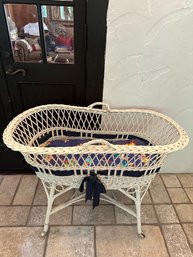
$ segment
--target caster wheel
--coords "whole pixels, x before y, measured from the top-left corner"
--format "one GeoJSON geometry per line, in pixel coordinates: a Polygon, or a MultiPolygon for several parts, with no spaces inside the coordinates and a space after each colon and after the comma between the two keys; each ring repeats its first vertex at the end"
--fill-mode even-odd
{"type": "Polygon", "coordinates": [[[145,235],[142,233],[139,234],[139,235],[141,238],[145,238],[145,235]]]}
{"type": "Polygon", "coordinates": [[[48,232],[44,232],[44,230],[41,234],[42,237],[45,237],[47,233],[48,232]]]}

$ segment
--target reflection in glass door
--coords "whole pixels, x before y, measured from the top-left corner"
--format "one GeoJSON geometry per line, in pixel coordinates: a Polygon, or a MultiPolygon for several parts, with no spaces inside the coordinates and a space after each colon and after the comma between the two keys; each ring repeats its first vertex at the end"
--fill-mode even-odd
{"type": "Polygon", "coordinates": [[[47,25],[49,31],[44,31],[44,38],[47,57],[47,63],[61,63],[74,64],[74,12],[72,6],[57,6],[43,5],[42,8],[42,15],[43,23],[47,25]]]}
{"type": "Polygon", "coordinates": [[[42,63],[42,52],[45,50],[41,48],[41,42],[45,43],[46,57],[47,63],[58,64],[62,63],[67,64],[74,64],[74,11],[73,6],[64,6],[42,5],[41,10],[43,30],[44,40],[41,40],[41,34],[39,30],[40,26],[38,16],[37,6],[34,4],[14,4],[10,3],[8,4],[4,4],[4,9],[6,17],[13,57],[15,62],[24,62],[33,63],[35,62],[42,63]]]}
{"type": "MultiPolygon", "coordinates": [[[[40,36],[37,9],[36,5],[30,4],[5,4],[4,7],[7,23],[14,61],[17,62],[41,62],[42,58],[42,52],[39,40],[40,36]]],[[[44,28],[46,31],[47,27],[44,23],[44,28]]]]}

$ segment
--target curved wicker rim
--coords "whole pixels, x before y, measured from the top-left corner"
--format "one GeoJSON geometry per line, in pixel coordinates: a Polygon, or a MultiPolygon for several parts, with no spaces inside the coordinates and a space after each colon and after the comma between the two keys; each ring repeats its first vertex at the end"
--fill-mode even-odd
{"type": "Polygon", "coordinates": [[[107,146],[99,145],[101,146],[95,145],[84,147],[80,146],[68,147],[62,148],[64,147],[40,147],[26,146],[19,143],[14,140],[12,136],[15,128],[15,124],[17,124],[30,115],[37,112],[37,111],[41,111],[51,109],[64,109],[87,111],[92,110],[92,112],[117,112],[121,113],[132,112],[140,112],[151,114],[157,116],[166,120],[174,126],[177,130],[180,136],[178,141],[172,144],[165,145],[145,146],[132,146],[114,145],[114,148],[112,152],[137,153],[150,153],[148,154],[158,153],[162,154],[176,151],[184,148],[188,144],[189,140],[188,136],[184,129],[176,122],[167,116],[156,111],[145,109],[110,109],[106,110],[98,109],[93,109],[90,107],[81,107],[73,106],[58,104],[50,104],[46,105],[43,105],[32,108],[25,111],[15,117],[8,125],[4,131],[3,136],[3,140],[6,145],[10,148],[15,151],[19,151],[23,153],[34,154],[53,154],[76,153],[85,152],[106,152],[111,153],[111,150],[107,146]]]}

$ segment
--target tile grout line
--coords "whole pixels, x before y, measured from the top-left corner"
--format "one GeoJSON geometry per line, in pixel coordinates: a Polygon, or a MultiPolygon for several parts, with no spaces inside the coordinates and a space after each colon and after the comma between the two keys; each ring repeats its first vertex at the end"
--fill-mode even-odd
{"type": "Polygon", "coordinates": [[[93,244],[94,250],[94,257],[97,257],[96,244],[96,225],[94,225],[94,246],[93,244]]]}
{"type": "MultiPolygon", "coordinates": [[[[187,193],[185,189],[192,188],[193,188],[193,186],[191,187],[184,187],[182,183],[178,177],[178,174],[174,174],[176,173],[172,174],[176,176],[179,183],[180,183],[180,187],[167,187],[164,182],[163,177],[162,179],[164,184],[167,189],[174,188],[182,188],[189,201],[188,203],[174,203],[177,204],[192,204],[193,203],[187,193]]],[[[190,174],[192,173],[187,173],[190,174]]],[[[168,193],[168,190],[167,191],[168,193]]]]}
{"type": "MultiPolygon", "coordinates": [[[[177,173],[175,174],[181,186],[181,188],[185,189],[188,188],[193,188],[193,186],[183,186],[182,182],[180,180],[178,177],[180,175],[191,175],[193,174],[191,173],[183,173],[185,174],[181,173],[177,173]]],[[[191,200],[190,201],[192,204],[191,200]]],[[[176,188],[176,187],[175,186],[175,188],[176,188]]],[[[184,191],[185,191],[185,190],[184,189],[184,191]]],[[[192,177],[193,177],[193,176],[192,176],[192,177]]]]}
{"type": "MultiPolygon", "coordinates": [[[[166,241],[165,237],[163,232],[162,225],[157,214],[155,206],[153,200],[150,190],[148,190],[149,192],[150,198],[152,202],[152,206],[155,213],[156,219],[157,217],[158,226],[160,230],[161,234],[163,238],[164,243],[169,257],[171,257],[171,255],[168,247],[166,241]]],[[[159,177],[161,177],[160,175],[159,177]]],[[[150,185],[151,187],[151,184],[150,185]]]]}
{"type": "MultiPolygon", "coordinates": [[[[192,202],[185,190],[185,188],[181,187],[183,190],[183,191],[185,194],[189,202],[185,202],[173,203],[176,204],[192,204],[192,202]]],[[[172,189],[175,188],[175,189],[179,189],[179,186],[178,188],[174,187],[169,187],[169,189],[172,188],[172,189]]],[[[167,191],[169,195],[169,191],[167,189],[167,191]]],[[[189,188],[190,188],[190,187],[189,186],[189,188]]]]}
{"type": "Polygon", "coordinates": [[[23,180],[23,176],[22,174],[19,180],[18,184],[15,190],[14,195],[10,204],[10,206],[14,206],[13,203],[19,188],[22,180],[23,180]]]}
{"type": "Polygon", "coordinates": [[[115,225],[117,224],[116,218],[115,205],[113,205],[113,213],[115,225]]]}
{"type": "Polygon", "coordinates": [[[181,181],[178,176],[178,174],[174,175],[176,176],[178,181],[180,182],[178,183],[182,186],[180,187],[183,187],[183,185],[181,181]]]}
{"type": "MultiPolygon", "coordinates": [[[[7,205],[5,204],[1,205],[0,203],[0,207],[9,207],[7,206],[14,207],[28,207],[32,206],[33,207],[47,207],[47,205],[39,204],[35,205],[25,204],[26,205],[19,204],[15,204],[11,206],[8,203],[7,205]]],[[[171,205],[171,203],[154,203],[155,206],[160,205],[171,205]]],[[[78,206],[78,207],[82,206],[80,207],[88,207],[92,205],[73,205],[74,207],[78,206]]],[[[187,204],[188,205],[193,205],[193,203],[175,203],[175,205],[187,204]]],[[[100,205],[100,207],[107,206],[113,206],[113,204],[104,204],[100,205]]],[[[154,205],[151,203],[145,203],[143,204],[142,202],[142,206],[154,205]]],[[[134,204],[126,204],[124,205],[130,206],[134,206],[134,204]]],[[[55,208],[58,205],[54,205],[55,208]]],[[[193,223],[191,222],[186,222],[189,223],[193,223]]]]}
{"type": "Polygon", "coordinates": [[[74,204],[72,205],[71,216],[71,225],[73,225],[73,221],[74,209],[74,204]]]}
{"type": "MultiPolygon", "coordinates": [[[[182,183],[181,182],[177,176],[177,173],[163,173],[159,175],[161,176],[159,177],[161,177],[164,184],[167,188],[173,188],[171,187],[167,187],[165,184],[164,179],[163,180],[164,175],[172,175],[176,176],[178,183],[179,181],[180,186],[176,187],[173,187],[174,188],[181,188],[182,187],[182,183]]],[[[180,173],[179,172],[179,174],[180,174],[180,173]]]]}
{"type": "Polygon", "coordinates": [[[0,182],[0,187],[4,179],[5,175],[1,175],[3,176],[1,181],[0,182]]]}
{"type": "MultiPolygon", "coordinates": [[[[184,187],[181,181],[178,177],[178,174],[176,174],[176,176],[183,190],[190,201],[191,204],[192,202],[187,193],[185,189],[188,188],[193,188],[193,187],[184,187]]],[[[191,174],[191,173],[190,172],[190,174],[191,174]]]]}
{"type": "Polygon", "coordinates": [[[190,199],[186,193],[183,187],[167,187],[169,188],[166,187],[167,192],[170,197],[172,203],[177,204],[191,204],[192,203],[190,199]],[[176,203],[172,201],[172,197],[170,196],[169,189],[182,189],[185,194],[186,198],[187,196],[188,202],[180,202],[176,203]]]}
{"type": "MultiPolygon", "coordinates": [[[[183,188],[183,184],[179,178],[178,175],[184,175],[181,173],[176,173],[176,176],[182,188],[183,188]]],[[[187,173],[186,172],[186,174],[187,174],[187,173]]],[[[191,173],[190,172],[190,174],[191,174],[191,173]]]]}
{"type": "MultiPolygon", "coordinates": [[[[191,244],[190,244],[183,227],[182,224],[191,223],[193,223],[193,222],[181,222],[179,218],[176,210],[175,205],[184,204],[180,203],[174,204],[170,196],[167,188],[161,175],[159,175],[165,189],[168,194],[168,196],[171,201],[171,203],[154,203],[152,197],[150,190],[149,192],[150,198],[152,202],[153,203],[147,203],[142,205],[152,205],[158,222],[158,224],[143,224],[146,225],[157,225],[160,229],[169,256],[171,256],[168,250],[168,249],[163,232],[162,227],[164,225],[180,225],[184,233],[191,251],[192,251],[191,244]],[[178,217],[179,223],[162,223],[159,221],[157,213],[155,207],[157,205],[170,205],[172,206],[177,217],[178,217]]],[[[94,226],[94,256],[97,257],[96,246],[96,227],[99,226],[104,226],[102,227],[109,226],[117,226],[115,225],[124,226],[136,226],[136,224],[117,224],[116,219],[115,211],[115,207],[113,204],[113,210],[115,220],[115,224],[99,224],[93,225],[95,224],[90,224],[90,226],[94,226]]],[[[31,206],[30,210],[28,214],[27,223],[28,221],[31,210],[33,206],[34,199],[37,192],[37,189],[39,182],[38,180],[34,194],[31,205],[13,205],[9,207],[20,206],[31,206]]],[[[50,230],[49,230],[46,236],[44,247],[44,251],[43,256],[45,257],[46,255],[47,248],[48,242],[48,238],[50,234],[50,230]]],[[[70,226],[81,226],[83,225],[72,225],[73,223],[73,219],[74,205],[72,205],[72,209],[71,213],[72,213],[71,221],[71,225],[56,225],[59,226],[67,227],[70,226]]],[[[15,194],[11,202],[13,203],[13,201],[20,185],[23,178],[23,174],[19,180],[17,187],[16,186],[15,194]]],[[[28,226],[26,222],[26,225],[18,225],[18,227],[42,227],[42,225],[38,226],[37,225],[33,226],[28,226]]],[[[17,227],[15,226],[0,226],[3,227],[17,227]]],[[[193,203],[190,200],[190,203],[184,203],[189,205],[193,203]]],[[[103,204],[105,205],[100,205],[103,206],[109,206],[109,204],[103,204]]],[[[48,206],[46,205],[36,205],[39,206],[48,206]]],[[[181,187],[177,187],[185,189],[182,185],[181,187]]],[[[89,226],[89,224],[85,224],[84,226],[89,226]]],[[[55,225],[50,225],[50,227],[54,227],[55,225]]],[[[1,184],[4,179],[4,176],[3,179],[0,184],[1,186],[1,184]]],[[[184,189],[185,193],[187,192],[184,189]]],[[[84,205],[79,205],[82,206],[86,206],[84,205]]],[[[181,186],[181,181],[180,184],[181,186]]]]}
{"type": "MultiPolygon", "coordinates": [[[[129,224],[123,223],[121,224],[74,224],[76,225],[64,224],[60,225],[60,224],[53,225],[49,225],[49,228],[56,227],[56,226],[59,227],[78,227],[83,226],[81,227],[95,226],[110,227],[108,226],[117,227],[126,227],[124,226],[131,227],[136,227],[137,224],[131,223],[133,224],[129,224]]],[[[23,227],[29,228],[33,228],[37,227],[39,228],[43,228],[43,225],[37,225],[39,224],[33,225],[23,225],[19,224],[21,225],[4,225],[0,226],[0,230],[2,228],[21,228],[19,227],[25,228],[23,227]]],[[[157,223],[142,223],[142,226],[159,226],[159,224],[157,223]]],[[[179,225],[179,223],[165,223],[162,225],[179,225]]]]}
{"type": "MultiPolygon", "coordinates": [[[[185,189],[188,187],[184,187],[186,188],[183,188],[183,192],[184,191],[186,196],[188,197],[190,205],[191,203],[192,205],[192,202],[185,189]]],[[[189,186],[188,188],[190,188],[189,186]]]]}
{"type": "MultiPolygon", "coordinates": [[[[36,196],[39,185],[41,182],[41,181],[38,177],[38,181],[36,189],[34,193],[34,196],[36,196]]],[[[31,205],[34,206],[38,206],[40,205],[34,205],[35,197],[34,197],[31,205]]],[[[40,206],[48,206],[47,205],[47,204],[43,205],[40,206]]],[[[37,176],[37,175],[36,174],[36,176],[37,176]]],[[[47,200],[47,197],[46,198],[47,200]]]]}
{"type": "MultiPolygon", "coordinates": [[[[36,186],[33,197],[31,203],[29,210],[28,217],[27,215],[26,225],[26,227],[29,221],[30,214],[33,207],[33,203],[35,198],[38,186],[39,181],[36,185],[36,186]]],[[[36,176],[35,174],[34,176],[36,176]]]]}
{"type": "MultiPolygon", "coordinates": [[[[193,188],[193,186],[191,187],[184,187],[182,183],[178,177],[178,175],[181,175],[179,174],[183,175],[184,174],[178,173],[180,174],[177,173],[174,173],[169,175],[173,175],[176,176],[177,179],[180,185],[180,187],[168,187],[166,186],[162,175],[160,176],[162,179],[163,184],[164,182],[165,187],[167,190],[167,191],[169,195],[168,189],[173,188],[177,188],[175,189],[182,188],[189,201],[188,203],[183,203],[186,204],[192,203],[192,202],[187,193],[185,189],[188,188],[193,188]]],[[[190,174],[192,173],[187,173],[190,174]]],[[[180,204],[182,203],[177,203],[180,204]]]]}
{"type": "MultiPolygon", "coordinates": [[[[183,231],[189,247],[191,252],[192,252],[191,244],[190,244],[187,236],[182,225],[184,223],[181,223],[181,221],[175,207],[175,205],[172,200],[169,194],[166,186],[162,178],[161,179],[166,190],[171,201],[171,204],[174,210],[179,221],[179,224],[182,229],[182,231],[183,231]]],[[[188,203],[186,204],[190,204],[192,203],[188,203]]],[[[181,184],[181,181],[180,182],[181,184]]]]}

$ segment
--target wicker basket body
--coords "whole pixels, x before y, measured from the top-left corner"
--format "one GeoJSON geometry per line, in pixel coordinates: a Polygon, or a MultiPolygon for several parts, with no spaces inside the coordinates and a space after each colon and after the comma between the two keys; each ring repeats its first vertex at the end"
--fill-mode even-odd
{"type": "MultiPolygon", "coordinates": [[[[88,107],[81,107],[62,105],[49,105],[39,106],[28,110],[19,115],[11,121],[4,132],[3,137],[4,143],[13,150],[21,152],[28,163],[37,169],[36,173],[42,181],[49,199],[55,198],[59,195],[68,191],[67,189],[78,188],[83,177],[88,175],[94,171],[106,170],[106,174],[100,177],[106,188],[120,191],[135,201],[137,210],[137,202],[141,202],[143,197],[155,175],[157,170],[161,167],[167,154],[184,148],[188,143],[188,137],[185,131],[174,121],[168,117],[155,111],[138,109],[128,109],[122,110],[110,109],[108,105],[100,103],[96,103],[88,107]],[[68,147],[47,147],[41,143],[41,139],[47,138],[67,138],[71,134],[77,137],[90,139],[90,141],[80,146],[68,147]],[[127,140],[131,135],[148,140],[149,145],[113,145],[108,140],[112,135],[116,135],[117,140],[123,139],[127,140]],[[127,158],[127,167],[122,167],[120,163],[114,162],[109,164],[106,155],[111,156],[115,159],[117,155],[123,158],[132,154],[132,158],[127,158]],[[79,159],[86,157],[97,160],[97,166],[88,163],[80,165],[79,159]],[[67,171],[74,170],[73,176],[55,176],[52,171],[67,171]],[[141,173],[141,176],[123,176],[126,168],[129,171],[141,173]],[[92,107],[97,104],[102,104],[104,108],[99,110],[92,107]],[[141,158],[145,156],[148,160],[144,166],[141,158]],[[54,161],[50,162],[49,159],[54,155],[54,161]],[[112,176],[111,172],[112,168],[114,172],[112,176]],[[116,171],[120,171],[118,177],[116,171]]],[[[82,199],[77,198],[71,204],[82,199]]],[[[117,205],[123,209],[125,208],[119,203],[117,205]]],[[[138,233],[141,233],[140,227],[138,224],[138,233]]],[[[62,208],[59,208],[51,213],[52,214],[62,208]]],[[[105,199],[111,202],[116,200],[112,200],[105,199]]],[[[137,217],[137,214],[130,213],[137,217]]]]}

